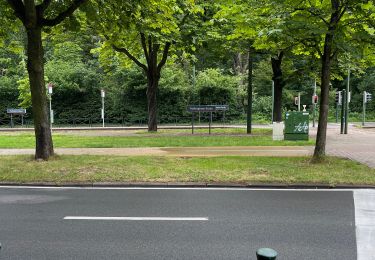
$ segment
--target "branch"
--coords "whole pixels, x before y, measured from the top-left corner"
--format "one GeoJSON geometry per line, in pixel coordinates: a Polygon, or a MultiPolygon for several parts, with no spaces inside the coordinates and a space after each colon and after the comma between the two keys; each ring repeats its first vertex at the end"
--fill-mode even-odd
{"type": "Polygon", "coordinates": [[[162,68],[165,64],[167,60],[168,56],[168,54],[171,44],[171,42],[167,42],[165,45],[163,52],[163,55],[161,60],[157,67],[158,71],[159,72],[160,72],[162,68]]]}
{"type": "Polygon", "coordinates": [[[322,15],[321,15],[315,12],[310,9],[302,8],[297,8],[292,12],[299,11],[305,11],[316,17],[320,18],[328,27],[329,23],[322,15]]]}
{"type": "Polygon", "coordinates": [[[38,8],[42,13],[48,8],[51,3],[52,0],[45,0],[40,4],[35,7],[38,8]]]}
{"type": "Polygon", "coordinates": [[[278,59],[281,61],[282,60],[284,55],[284,51],[283,50],[281,51],[280,52],[278,56],[278,59]]]}
{"type": "Polygon", "coordinates": [[[347,6],[343,7],[342,6],[342,11],[341,9],[338,20],[342,20],[341,19],[345,13],[347,9],[347,6]]]}
{"type": "Polygon", "coordinates": [[[7,0],[8,3],[14,11],[15,16],[19,18],[24,24],[25,21],[25,8],[23,2],[20,0],[7,0]]]}
{"type": "MultiPolygon", "coordinates": [[[[64,19],[73,14],[75,10],[79,8],[82,4],[86,2],[88,0],[74,0],[72,4],[64,11],[59,14],[53,19],[45,19],[43,18],[41,22],[42,26],[53,26],[57,25],[63,21],[64,19]]],[[[45,1],[49,1],[51,0],[47,0],[45,1]]]]}
{"type": "Polygon", "coordinates": [[[149,55],[146,44],[146,38],[144,33],[140,33],[141,39],[142,48],[143,48],[146,59],[146,60],[149,66],[149,55]]]}
{"type": "Polygon", "coordinates": [[[152,38],[150,34],[148,37],[148,45],[149,55],[151,59],[151,57],[153,52],[152,45],[152,38]]]}
{"type": "Polygon", "coordinates": [[[111,44],[113,49],[118,52],[119,52],[123,53],[137,65],[143,69],[146,73],[148,71],[148,67],[142,63],[136,58],[125,48],[117,47],[116,45],[112,44],[111,44]]]}

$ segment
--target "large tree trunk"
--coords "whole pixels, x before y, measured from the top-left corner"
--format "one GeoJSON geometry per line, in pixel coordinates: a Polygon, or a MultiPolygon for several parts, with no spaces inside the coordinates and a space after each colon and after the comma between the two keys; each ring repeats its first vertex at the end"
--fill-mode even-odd
{"type": "Polygon", "coordinates": [[[313,162],[318,162],[323,159],[325,155],[327,127],[328,120],[329,100],[329,90],[330,82],[332,57],[333,49],[333,45],[334,35],[337,28],[337,25],[340,19],[340,2],[337,0],[331,0],[332,12],[328,29],[328,31],[325,36],[324,49],[323,53],[321,56],[322,67],[321,70],[321,97],[320,106],[317,135],[315,148],[313,158],[313,162]]]}
{"type": "Polygon", "coordinates": [[[331,46],[332,43],[327,46],[327,53],[324,54],[322,58],[321,82],[321,96],[319,116],[316,144],[313,157],[313,161],[320,161],[325,155],[326,138],[327,130],[328,115],[329,105],[329,91],[330,79],[331,59],[330,55],[332,46],[331,46]]]}
{"type": "Polygon", "coordinates": [[[27,68],[29,76],[30,85],[32,101],[33,118],[35,130],[36,146],[35,159],[39,159],[48,160],[50,156],[54,155],[53,145],[48,112],[49,111],[48,106],[44,76],[44,63],[43,56],[44,54],[41,35],[42,31],[42,27],[35,26],[35,27],[27,29],[27,38],[28,42],[27,47],[27,68]]]}
{"type": "Polygon", "coordinates": [[[271,59],[271,63],[273,72],[273,76],[272,78],[274,82],[274,97],[273,104],[274,102],[273,117],[273,121],[276,122],[281,122],[282,120],[282,102],[283,84],[282,71],[281,67],[283,55],[283,52],[279,52],[281,53],[276,57],[272,57],[271,59]]]}
{"type": "Polygon", "coordinates": [[[157,130],[157,93],[160,76],[158,73],[155,73],[149,72],[148,79],[147,97],[148,107],[148,131],[151,132],[156,132],[157,130]]]}

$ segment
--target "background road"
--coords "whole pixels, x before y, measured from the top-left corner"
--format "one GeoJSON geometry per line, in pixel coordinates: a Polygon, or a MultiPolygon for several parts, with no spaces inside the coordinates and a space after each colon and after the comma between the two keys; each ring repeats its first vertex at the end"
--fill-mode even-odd
{"type": "Polygon", "coordinates": [[[257,190],[147,189],[19,189],[0,188],[0,241],[3,247],[0,251],[0,259],[255,259],[255,249],[262,247],[271,247],[279,252],[278,260],[309,259],[331,259],[350,260],[357,259],[353,195],[351,191],[263,191],[257,190]],[[208,221],[191,221],[167,220],[161,221],[145,220],[141,221],[123,220],[63,220],[67,216],[116,217],[171,217],[208,218],[208,221]]]}

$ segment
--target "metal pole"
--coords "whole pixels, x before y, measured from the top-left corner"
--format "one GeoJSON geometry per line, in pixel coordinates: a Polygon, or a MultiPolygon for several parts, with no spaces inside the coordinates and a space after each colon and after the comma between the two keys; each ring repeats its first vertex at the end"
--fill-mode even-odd
{"type": "Polygon", "coordinates": [[[53,86],[52,82],[48,83],[47,88],[48,86],[49,102],[49,106],[50,118],[49,116],[50,120],[50,131],[52,136],[52,127],[53,119],[52,102],[53,86]]]}
{"type": "Polygon", "coordinates": [[[274,95],[275,97],[274,88],[274,81],[272,81],[272,111],[271,120],[271,124],[273,124],[274,120],[274,95]]]}
{"type": "Polygon", "coordinates": [[[339,104],[337,101],[336,106],[336,123],[338,123],[338,114],[339,104]]]}
{"type": "Polygon", "coordinates": [[[342,94],[341,111],[341,120],[340,133],[343,134],[344,134],[345,115],[346,98],[346,90],[342,90],[342,94]]]}
{"type": "Polygon", "coordinates": [[[362,122],[362,126],[365,126],[365,122],[366,108],[366,91],[364,91],[363,94],[363,115],[362,122]]]}
{"type": "Polygon", "coordinates": [[[247,104],[248,102],[247,111],[247,134],[251,134],[252,132],[252,113],[253,93],[253,53],[254,51],[252,47],[250,46],[249,45],[248,62],[248,79],[247,98],[247,104]]]}
{"type": "Polygon", "coordinates": [[[211,136],[211,131],[212,117],[212,112],[210,112],[210,116],[209,127],[209,133],[211,136]]]}
{"type": "Polygon", "coordinates": [[[345,125],[344,134],[348,134],[348,123],[349,109],[349,105],[350,89],[350,69],[348,69],[348,74],[346,90],[346,98],[345,111],[346,109],[345,116],[345,125]]]}
{"type": "Polygon", "coordinates": [[[102,95],[102,126],[104,129],[105,125],[105,116],[104,107],[105,109],[104,104],[104,98],[102,95]]]}
{"type": "Polygon", "coordinates": [[[314,92],[313,97],[314,95],[313,102],[313,127],[315,127],[315,123],[316,111],[316,105],[315,101],[316,91],[317,86],[316,81],[316,79],[314,79],[314,92]]]}
{"type": "Polygon", "coordinates": [[[192,134],[194,134],[194,112],[192,112],[192,134]]]}
{"type": "Polygon", "coordinates": [[[52,94],[50,94],[49,102],[50,112],[50,128],[52,134],[52,94]]]}
{"type": "Polygon", "coordinates": [[[301,96],[300,91],[298,94],[298,110],[300,113],[301,109],[300,111],[301,105],[300,98],[301,96]]]}

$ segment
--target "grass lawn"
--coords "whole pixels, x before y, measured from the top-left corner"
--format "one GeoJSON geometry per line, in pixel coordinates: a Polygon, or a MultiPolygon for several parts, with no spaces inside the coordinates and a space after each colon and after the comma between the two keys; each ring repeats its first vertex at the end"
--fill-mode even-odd
{"type": "Polygon", "coordinates": [[[343,184],[364,184],[375,185],[375,170],[355,162],[338,158],[328,157],[324,163],[312,165],[306,157],[293,158],[259,157],[225,157],[203,158],[148,157],[95,156],[57,156],[47,162],[36,162],[29,156],[2,156],[0,163],[0,182],[15,182],[19,183],[34,182],[47,182],[59,184],[78,183],[113,182],[188,182],[223,183],[232,183],[249,184],[254,183],[309,184],[328,184],[332,185],[343,184]]]}
{"type": "MultiPolygon", "coordinates": [[[[92,132],[82,133],[74,132],[62,133],[58,132],[53,134],[54,146],[62,148],[111,148],[134,147],[187,147],[210,146],[299,146],[314,145],[314,140],[306,141],[273,141],[270,129],[254,129],[253,135],[249,136],[245,135],[245,129],[217,129],[213,130],[214,134],[210,136],[202,133],[207,133],[208,129],[199,129],[197,135],[188,134],[190,130],[163,130],[154,134],[150,134],[144,131],[137,131],[132,134],[127,134],[119,135],[119,132],[109,135],[102,135],[99,130],[96,137],[92,132]]],[[[35,148],[35,141],[33,133],[0,133],[0,148],[35,148]]]]}

